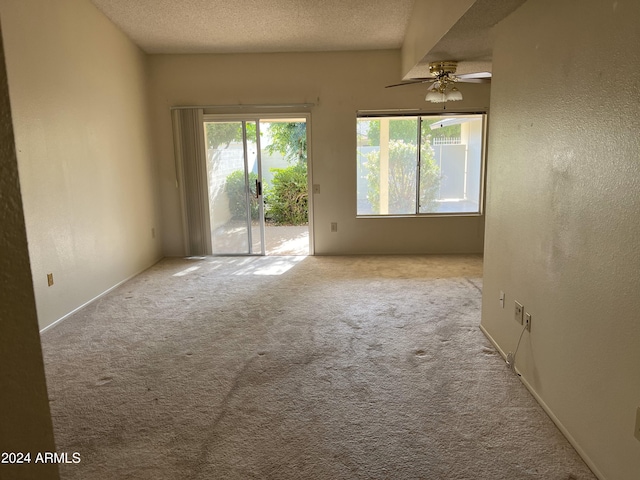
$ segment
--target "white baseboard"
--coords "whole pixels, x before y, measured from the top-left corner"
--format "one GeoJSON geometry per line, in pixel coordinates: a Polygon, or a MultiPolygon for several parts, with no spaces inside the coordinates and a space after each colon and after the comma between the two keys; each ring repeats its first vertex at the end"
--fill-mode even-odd
{"type": "MultiPolygon", "coordinates": [[[[522,374],[516,369],[514,370],[518,373],[518,377],[527,389],[566,438],[593,473],[600,480],[606,480],[604,476],[595,465],[594,463],[577,442],[548,406],[522,374]]],[[[506,362],[506,354],[484,327],[481,324],[479,327],[485,336],[491,343],[505,360],[506,362]]]]}
{"type": "Polygon", "coordinates": [[[62,317],[58,319],[41,329],[39,333],[41,334],[50,329],[72,315],[99,299],[136,276],[158,263],[164,257],[161,257],[149,265],[150,266],[145,267],[109,288],[93,298],[79,306],[62,317]]]}

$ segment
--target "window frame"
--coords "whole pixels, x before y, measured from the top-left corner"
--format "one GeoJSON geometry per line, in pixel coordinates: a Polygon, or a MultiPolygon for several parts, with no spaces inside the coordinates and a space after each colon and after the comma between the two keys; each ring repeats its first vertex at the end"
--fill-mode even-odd
{"type": "MultiPolygon", "coordinates": [[[[356,187],[356,218],[361,219],[395,218],[448,217],[479,217],[484,215],[486,184],[487,131],[488,123],[488,111],[431,112],[425,112],[416,110],[408,111],[396,110],[398,111],[356,111],[356,145],[358,132],[358,121],[362,119],[374,119],[378,118],[399,119],[416,118],[417,127],[416,132],[417,157],[416,174],[416,213],[364,214],[358,213],[358,207],[357,184],[356,187]],[[481,115],[481,138],[480,159],[478,211],[472,212],[430,212],[420,213],[419,198],[420,194],[421,142],[422,118],[427,117],[446,117],[451,118],[469,116],[472,115],[481,115]]],[[[358,167],[359,163],[358,156],[358,145],[356,148],[356,184],[359,180],[358,167]]]]}

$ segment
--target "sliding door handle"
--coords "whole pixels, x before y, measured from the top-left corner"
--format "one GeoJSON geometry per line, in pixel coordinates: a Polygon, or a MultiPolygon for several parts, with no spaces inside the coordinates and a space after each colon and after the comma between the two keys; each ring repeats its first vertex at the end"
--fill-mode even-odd
{"type": "Polygon", "coordinates": [[[262,182],[255,180],[255,186],[256,198],[259,198],[262,194],[262,182]]]}

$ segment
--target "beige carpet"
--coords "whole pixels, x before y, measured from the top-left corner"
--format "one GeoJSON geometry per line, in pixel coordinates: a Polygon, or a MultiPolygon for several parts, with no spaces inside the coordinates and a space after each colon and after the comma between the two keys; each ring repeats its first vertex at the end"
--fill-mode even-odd
{"type": "Polygon", "coordinates": [[[43,334],[43,347],[58,451],[81,453],[81,463],[61,466],[62,479],[174,479],[487,479],[595,479],[593,475],[479,330],[481,259],[477,257],[386,257],[292,257],[167,259],[43,334]]]}

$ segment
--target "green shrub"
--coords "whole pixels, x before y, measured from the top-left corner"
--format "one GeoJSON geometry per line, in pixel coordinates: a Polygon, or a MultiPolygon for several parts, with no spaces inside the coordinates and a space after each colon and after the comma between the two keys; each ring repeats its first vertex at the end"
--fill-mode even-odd
{"type": "Polygon", "coordinates": [[[274,174],[272,184],[266,188],[265,195],[265,199],[268,215],[273,222],[282,225],[303,225],[308,223],[308,200],[307,171],[306,164],[298,164],[289,167],[280,169],[271,169],[274,174]]]}
{"type": "MultiPolygon", "coordinates": [[[[234,219],[242,219],[246,220],[247,214],[245,176],[243,170],[237,170],[227,176],[225,185],[227,197],[229,202],[230,213],[234,219]]],[[[259,216],[259,204],[255,197],[251,195],[251,216],[252,220],[257,220],[259,216]]],[[[256,173],[249,172],[249,184],[254,185],[258,177],[256,173]]]]}
{"type": "MultiPolygon", "coordinates": [[[[397,214],[414,213],[416,200],[416,161],[417,145],[398,140],[390,140],[389,145],[389,170],[388,175],[389,201],[388,214],[397,214]]],[[[420,187],[420,203],[422,212],[432,210],[435,206],[435,200],[440,181],[439,176],[439,169],[434,160],[432,148],[429,144],[423,145],[421,156],[420,187]]],[[[380,150],[370,152],[366,156],[366,161],[368,189],[367,199],[372,207],[374,213],[380,213],[380,150]]]]}

